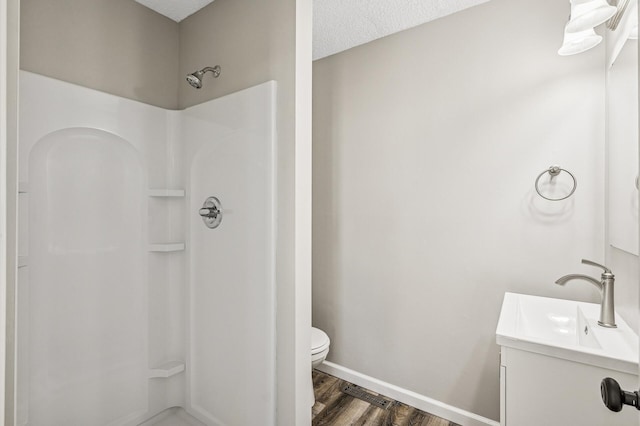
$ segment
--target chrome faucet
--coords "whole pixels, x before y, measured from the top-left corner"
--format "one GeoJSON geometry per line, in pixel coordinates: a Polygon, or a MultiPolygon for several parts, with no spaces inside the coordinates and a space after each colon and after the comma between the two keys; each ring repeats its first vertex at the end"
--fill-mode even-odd
{"type": "Polygon", "coordinates": [[[614,275],[611,270],[604,266],[589,260],[583,259],[581,263],[602,268],[604,271],[601,275],[600,280],[581,274],[572,274],[566,275],[556,280],[555,284],[563,285],[570,280],[579,279],[587,281],[593,284],[600,290],[601,296],[601,301],[600,318],[598,322],[600,326],[611,328],[616,328],[615,320],[614,299],[614,275]]]}

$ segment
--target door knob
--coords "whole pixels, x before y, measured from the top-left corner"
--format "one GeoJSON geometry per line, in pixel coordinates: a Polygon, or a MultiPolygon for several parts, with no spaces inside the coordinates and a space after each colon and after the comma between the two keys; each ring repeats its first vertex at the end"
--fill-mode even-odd
{"type": "Polygon", "coordinates": [[[601,381],[601,395],[603,402],[608,409],[615,412],[621,411],[624,405],[630,405],[636,407],[636,409],[640,410],[638,406],[639,393],[638,391],[630,392],[622,390],[621,389],[618,383],[615,379],[607,377],[601,381]]]}

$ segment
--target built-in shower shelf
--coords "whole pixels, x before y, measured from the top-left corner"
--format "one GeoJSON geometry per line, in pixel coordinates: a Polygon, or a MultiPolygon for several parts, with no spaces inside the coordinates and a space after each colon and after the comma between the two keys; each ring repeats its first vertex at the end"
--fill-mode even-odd
{"type": "Polygon", "coordinates": [[[18,256],[18,268],[22,268],[27,266],[28,264],[28,256],[18,256]]]}
{"type": "Polygon", "coordinates": [[[173,242],[171,243],[158,243],[149,245],[149,252],[170,252],[185,251],[185,243],[179,242],[173,242]]]}
{"type": "Polygon", "coordinates": [[[185,190],[183,189],[149,189],[148,194],[149,196],[154,197],[184,197],[185,195],[185,190]]]}
{"type": "Polygon", "coordinates": [[[185,370],[185,363],[180,361],[171,361],[149,370],[149,378],[167,378],[180,373],[185,370]]]}

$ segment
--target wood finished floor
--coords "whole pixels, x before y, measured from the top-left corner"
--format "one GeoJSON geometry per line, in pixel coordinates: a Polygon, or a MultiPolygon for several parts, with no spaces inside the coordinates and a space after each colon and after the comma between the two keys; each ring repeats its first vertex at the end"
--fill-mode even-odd
{"type": "MultiPolygon", "coordinates": [[[[316,402],[312,409],[312,425],[351,426],[349,425],[368,426],[460,426],[456,424],[396,401],[386,410],[379,408],[364,401],[343,393],[340,388],[347,382],[314,369],[313,374],[314,391],[316,402]]],[[[372,395],[379,395],[371,391],[372,395]]]]}

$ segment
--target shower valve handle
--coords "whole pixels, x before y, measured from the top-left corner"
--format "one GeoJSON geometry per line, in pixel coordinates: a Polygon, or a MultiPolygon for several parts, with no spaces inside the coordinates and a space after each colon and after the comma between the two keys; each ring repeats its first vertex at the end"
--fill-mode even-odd
{"type": "Polygon", "coordinates": [[[208,208],[202,208],[198,211],[201,217],[212,218],[217,218],[217,217],[220,212],[215,206],[214,207],[208,208]]]}
{"type": "Polygon", "coordinates": [[[207,198],[198,212],[202,219],[204,223],[208,228],[213,229],[219,226],[222,220],[223,212],[222,205],[217,197],[212,196],[207,198]]]}

